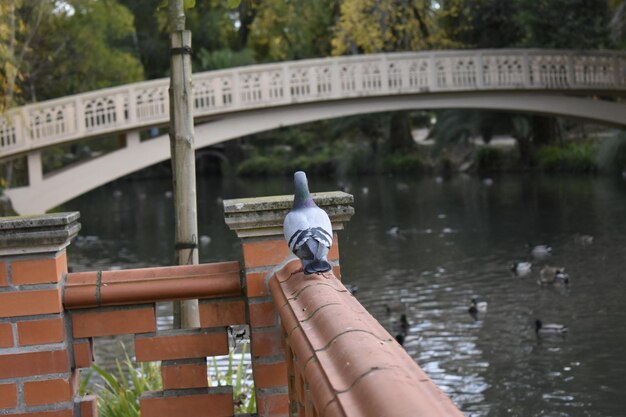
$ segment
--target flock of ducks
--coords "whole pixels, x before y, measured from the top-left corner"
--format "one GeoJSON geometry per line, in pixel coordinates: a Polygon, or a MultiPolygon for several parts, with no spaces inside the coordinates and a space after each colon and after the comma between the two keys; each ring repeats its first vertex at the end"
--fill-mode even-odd
{"type": "MultiPolygon", "coordinates": [[[[406,305],[400,302],[385,303],[385,309],[390,318],[392,333],[399,344],[403,345],[409,329],[409,322],[405,313],[406,305]]],[[[542,286],[569,286],[570,278],[564,267],[544,265],[538,274],[537,283],[542,286]]],[[[555,323],[544,323],[541,319],[537,318],[534,323],[534,330],[538,338],[556,335],[563,336],[569,331],[566,325],[555,323]]],[[[544,261],[550,258],[553,250],[551,246],[546,244],[538,245],[527,244],[530,254],[535,261],[544,261]]],[[[480,314],[486,313],[488,308],[488,301],[481,300],[477,297],[473,297],[466,311],[477,321],[480,314]]],[[[529,261],[521,261],[511,264],[509,269],[515,276],[524,277],[532,274],[533,263],[529,261]]],[[[573,240],[578,244],[584,246],[592,244],[594,240],[593,236],[587,235],[576,235],[573,240]]],[[[386,232],[391,235],[399,235],[399,230],[396,226],[386,232]]]]}
{"type": "MultiPolygon", "coordinates": [[[[570,282],[570,278],[564,267],[559,267],[544,265],[540,271],[537,281],[538,284],[544,286],[556,285],[567,286],[570,282]]],[[[543,323],[542,320],[537,318],[534,324],[536,335],[539,337],[551,335],[564,335],[568,332],[568,328],[562,324],[554,323],[543,323]]],[[[528,245],[532,257],[537,260],[547,260],[552,254],[552,247],[549,245],[532,245],[528,245]]],[[[528,261],[514,262],[510,267],[511,272],[516,276],[523,277],[532,273],[532,263],[528,261]]],[[[487,312],[487,303],[484,301],[479,301],[473,297],[468,308],[468,313],[476,320],[479,313],[487,312]]],[[[587,235],[576,235],[574,239],[577,244],[585,246],[592,244],[594,240],[593,236],[587,235]]]]}

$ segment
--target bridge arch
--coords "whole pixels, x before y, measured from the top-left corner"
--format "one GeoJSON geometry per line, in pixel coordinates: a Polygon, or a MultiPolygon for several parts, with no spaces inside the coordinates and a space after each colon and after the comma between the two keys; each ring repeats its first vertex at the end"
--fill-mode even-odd
{"type": "MultiPolygon", "coordinates": [[[[378,97],[336,101],[323,104],[315,103],[260,109],[234,115],[200,124],[195,127],[195,145],[198,149],[259,132],[321,120],[352,115],[390,111],[423,109],[427,110],[453,108],[505,110],[565,116],[571,116],[619,125],[626,122],[624,105],[608,102],[597,102],[591,111],[587,103],[591,99],[541,94],[514,92],[500,92],[491,94],[477,93],[460,96],[452,94],[378,97]]],[[[43,212],[107,183],[170,158],[169,136],[163,135],[141,142],[138,131],[128,133],[127,146],[90,161],[48,176],[31,186],[5,190],[19,214],[34,214],[43,212]]]]}
{"type": "MultiPolygon", "coordinates": [[[[516,111],[577,117],[618,125],[626,125],[626,104],[583,97],[626,96],[626,53],[543,50],[464,50],[415,53],[382,54],[308,60],[261,65],[194,74],[194,101],[196,121],[196,147],[201,148],[253,133],[319,120],[358,114],[411,109],[471,108],[516,111]]],[[[30,186],[6,190],[19,214],[40,213],[110,181],[169,158],[169,140],[165,135],[143,142],[139,140],[139,130],[168,124],[168,80],[162,79],[91,92],[35,104],[12,110],[0,124],[0,160],[27,153],[30,186]],[[41,150],[47,147],[111,133],[127,133],[127,147],[45,177],[41,171],[41,150]]]]}

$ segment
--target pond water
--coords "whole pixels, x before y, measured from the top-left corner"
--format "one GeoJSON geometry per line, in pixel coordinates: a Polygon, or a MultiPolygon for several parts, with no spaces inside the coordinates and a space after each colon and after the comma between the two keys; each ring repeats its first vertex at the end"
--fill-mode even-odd
{"type": "MultiPolygon", "coordinates": [[[[339,180],[310,177],[311,192],[343,189],[355,195],[355,216],[339,234],[343,281],[358,286],[357,298],[391,333],[400,313],[387,313],[386,305],[402,305],[409,322],[404,345],[407,351],[468,416],[623,416],[626,402],[623,392],[626,385],[626,282],[624,275],[626,248],[626,182],[613,178],[512,176],[494,178],[492,185],[474,177],[457,176],[450,179],[373,176],[339,180]],[[538,285],[541,268],[548,265],[564,267],[570,276],[569,285],[538,285]],[[568,326],[569,332],[563,337],[537,337],[534,324],[536,319],[568,326]],[[554,253],[545,260],[532,259],[527,243],[550,243],[554,253]],[[532,273],[524,277],[514,276],[509,269],[512,262],[533,261],[532,273]],[[472,296],[488,302],[488,311],[473,318],[467,311],[472,296]],[[580,243],[580,235],[593,235],[593,244],[580,243]]],[[[63,209],[81,211],[82,235],[68,250],[70,265],[74,271],[100,269],[141,267],[171,264],[173,251],[173,202],[165,193],[172,188],[170,179],[119,182],[102,187],[65,205],[63,209]]],[[[200,251],[201,262],[232,260],[240,258],[240,248],[236,236],[224,225],[221,199],[293,193],[290,177],[267,180],[198,178],[199,232],[206,237],[200,251]]]]}

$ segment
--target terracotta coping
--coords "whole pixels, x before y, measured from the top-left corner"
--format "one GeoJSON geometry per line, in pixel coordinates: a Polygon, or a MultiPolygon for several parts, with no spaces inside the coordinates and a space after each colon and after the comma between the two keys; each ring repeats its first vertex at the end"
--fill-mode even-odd
{"type": "Polygon", "coordinates": [[[233,296],[238,296],[242,294],[239,262],[227,262],[207,264],[120,270],[116,271],[97,271],[73,273],[68,274],[63,293],[63,302],[66,309],[135,304],[174,300],[218,297],[233,296]]]}
{"type": "Polygon", "coordinates": [[[385,329],[373,318],[332,273],[305,276],[301,271],[300,260],[294,260],[274,275],[269,282],[275,306],[280,316],[293,359],[296,388],[302,377],[309,390],[318,415],[333,416],[424,416],[435,417],[446,416],[463,417],[462,413],[434,383],[385,329]]]}

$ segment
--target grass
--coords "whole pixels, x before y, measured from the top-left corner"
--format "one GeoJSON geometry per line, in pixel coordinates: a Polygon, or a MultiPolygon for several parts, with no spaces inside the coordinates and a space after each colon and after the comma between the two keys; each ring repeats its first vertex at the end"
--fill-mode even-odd
{"type": "MultiPolygon", "coordinates": [[[[125,351],[125,357],[123,361],[116,360],[116,373],[110,372],[93,363],[91,370],[102,378],[103,383],[95,386],[98,405],[98,415],[104,417],[140,417],[139,400],[143,392],[148,391],[160,390],[162,386],[160,367],[159,363],[149,363],[135,364],[125,351]]],[[[85,393],[92,373],[88,373],[86,378],[81,384],[81,394],[85,393]]]]}
{"type": "Polygon", "coordinates": [[[556,173],[591,173],[596,172],[598,167],[596,161],[597,147],[589,143],[575,143],[565,146],[545,146],[540,148],[537,153],[537,164],[540,169],[545,172],[556,173]]]}
{"type": "MultiPolygon", "coordinates": [[[[136,364],[125,351],[125,356],[123,361],[116,360],[116,367],[114,372],[106,370],[95,364],[92,365],[91,369],[81,381],[80,395],[84,395],[89,391],[90,381],[94,374],[99,376],[103,382],[96,383],[92,391],[97,397],[99,417],[140,417],[139,400],[143,392],[150,391],[158,391],[162,389],[160,363],[154,362],[136,364]]],[[[212,358],[212,375],[207,377],[207,386],[220,386],[233,385],[235,413],[256,413],[255,390],[243,361],[247,348],[247,344],[242,344],[242,350],[240,354],[236,354],[232,349],[228,356],[228,364],[225,372],[220,372],[216,358],[212,358]],[[235,356],[239,357],[237,362],[235,356]]]]}

